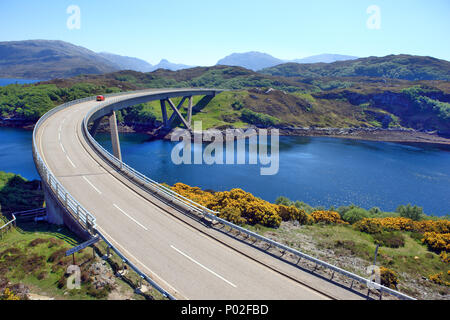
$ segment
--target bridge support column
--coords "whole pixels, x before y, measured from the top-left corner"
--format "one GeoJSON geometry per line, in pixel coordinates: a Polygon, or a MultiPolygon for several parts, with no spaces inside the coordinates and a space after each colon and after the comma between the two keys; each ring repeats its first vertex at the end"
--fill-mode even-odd
{"type": "Polygon", "coordinates": [[[64,225],[82,239],[86,240],[90,239],[90,235],[78,222],[67,210],[64,205],[61,201],[61,199],[57,199],[55,194],[51,191],[49,185],[43,182],[43,188],[45,200],[46,208],[47,222],[51,224],[60,225],[64,225]]]}
{"type": "Polygon", "coordinates": [[[191,127],[192,125],[192,116],[193,100],[193,96],[190,96],[189,99],[188,111],[187,116],[187,121],[191,127]]]}
{"type": "Polygon", "coordinates": [[[109,117],[110,130],[112,147],[114,156],[121,161],[122,161],[120,145],[120,142],[118,132],[116,115],[115,111],[112,111],[111,115],[109,117]]]}
{"type": "Polygon", "coordinates": [[[168,122],[169,124],[170,125],[175,117],[178,116],[178,117],[182,122],[187,129],[190,130],[191,130],[191,125],[183,116],[180,112],[181,109],[185,100],[190,97],[186,96],[182,98],[182,99],[178,105],[179,106],[175,106],[173,102],[172,102],[170,98],[167,99],[167,103],[168,102],[170,107],[173,109],[173,113],[168,122]]]}
{"type": "Polygon", "coordinates": [[[164,128],[168,128],[168,124],[167,111],[166,107],[165,100],[160,100],[162,114],[163,120],[163,124],[164,128]]]}

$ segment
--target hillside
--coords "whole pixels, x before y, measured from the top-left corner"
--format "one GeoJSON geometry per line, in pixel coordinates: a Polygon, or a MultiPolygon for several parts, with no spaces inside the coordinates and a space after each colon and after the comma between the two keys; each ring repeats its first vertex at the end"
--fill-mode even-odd
{"type": "MultiPolygon", "coordinates": [[[[160,69],[149,73],[123,71],[102,75],[86,75],[68,79],[60,79],[33,85],[23,86],[11,85],[0,89],[0,114],[4,122],[12,123],[16,120],[34,121],[48,109],[63,102],[95,94],[147,88],[188,87],[211,87],[229,89],[234,91],[221,93],[205,107],[194,110],[193,120],[202,120],[207,128],[242,127],[253,125],[264,127],[276,126],[281,128],[292,127],[349,128],[410,128],[423,131],[434,131],[443,136],[450,136],[450,85],[448,81],[414,81],[360,77],[325,77],[317,78],[283,77],[267,75],[238,67],[217,66],[213,67],[202,67],[173,71],[160,69]]],[[[148,126],[157,126],[161,119],[159,103],[150,103],[119,116],[123,123],[142,131],[152,130],[148,126]],[[143,119],[147,126],[142,127],[143,119]]]]}
{"type": "Polygon", "coordinates": [[[354,60],[359,58],[355,56],[342,55],[338,54],[319,54],[321,55],[316,55],[300,59],[296,59],[291,62],[300,63],[330,63],[338,61],[354,60]]]}
{"type": "Polygon", "coordinates": [[[290,77],[303,77],[307,78],[326,77],[377,77],[394,79],[415,80],[450,80],[450,62],[430,57],[415,56],[409,55],[390,55],[383,57],[373,57],[344,61],[339,61],[328,64],[321,63],[307,64],[288,63],[261,70],[261,73],[270,75],[290,77]]]}
{"type": "Polygon", "coordinates": [[[148,72],[153,70],[153,66],[149,63],[143,60],[137,58],[125,56],[118,55],[110,53],[104,52],[100,52],[99,55],[116,65],[122,70],[132,70],[142,72],[148,72]]]}
{"type": "Polygon", "coordinates": [[[43,40],[30,40],[28,41],[0,42],[0,77],[9,78],[42,79],[64,78],[71,77],[81,74],[99,74],[117,71],[120,67],[92,51],[85,48],[61,41],[43,40]]]}

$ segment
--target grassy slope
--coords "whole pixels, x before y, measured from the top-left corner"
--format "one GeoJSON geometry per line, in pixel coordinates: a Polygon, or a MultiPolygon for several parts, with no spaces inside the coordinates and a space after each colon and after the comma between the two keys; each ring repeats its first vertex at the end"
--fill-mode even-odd
{"type": "MultiPolygon", "coordinates": [[[[316,257],[366,277],[365,269],[372,264],[376,245],[371,235],[354,230],[351,226],[339,225],[328,225],[316,224],[308,226],[295,226],[288,222],[282,224],[279,229],[275,229],[258,226],[248,226],[248,228],[316,257]]],[[[396,248],[380,247],[377,260],[377,264],[394,270],[399,276],[399,290],[406,293],[422,299],[442,299],[442,294],[450,294],[449,288],[442,285],[438,285],[422,278],[442,271],[449,281],[450,277],[447,275],[448,265],[441,261],[437,254],[429,251],[420,241],[412,238],[410,232],[401,232],[405,237],[405,247],[396,248]],[[420,290],[425,290],[430,296],[421,295],[420,290]]]]}
{"type": "MultiPolygon", "coordinates": [[[[86,300],[103,299],[108,299],[108,290],[104,296],[101,291],[92,289],[88,283],[82,282],[80,290],[68,290],[66,286],[58,288],[58,282],[62,277],[65,284],[65,271],[72,262],[72,257],[59,256],[54,262],[48,259],[57,251],[65,251],[78,244],[80,240],[66,228],[52,225],[28,223],[19,225],[23,228],[18,228],[6,234],[0,243],[0,280],[5,277],[13,284],[24,283],[33,293],[59,300],[64,299],[86,300]],[[37,240],[41,243],[33,246],[29,244],[37,240]]],[[[114,278],[116,287],[109,296],[116,299],[126,299],[143,300],[144,296],[135,294],[129,283],[133,283],[133,286],[139,282],[139,276],[133,272],[129,272],[125,278],[114,278]]],[[[103,262],[98,256],[106,254],[106,245],[101,242],[96,245],[97,258],[93,259],[92,248],[87,248],[75,254],[76,263],[81,266],[82,274],[93,262],[103,262]]],[[[164,298],[152,287],[146,294],[148,298],[160,300],[164,298]]],[[[121,265],[121,260],[114,254],[108,261],[110,265],[114,264],[121,265]]]]}

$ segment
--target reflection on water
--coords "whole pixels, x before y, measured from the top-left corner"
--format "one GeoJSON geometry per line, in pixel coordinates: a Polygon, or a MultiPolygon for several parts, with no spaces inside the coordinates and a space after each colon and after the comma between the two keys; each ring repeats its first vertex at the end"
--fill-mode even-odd
{"type": "MultiPolygon", "coordinates": [[[[260,176],[260,165],[208,165],[204,164],[176,165],[171,162],[170,155],[176,143],[165,141],[146,141],[146,136],[134,134],[124,134],[120,137],[124,161],[156,181],[172,184],[182,182],[205,189],[218,190],[228,190],[232,188],[241,188],[269,201],[273,201],[281,194],[295,200],[300,200],[315,206],[339,206],[354,203],[366,208],[377,206],[385,210],[394,210],[398,205],[410,203],[424,207],[425,213],[438,215],[449,214],[445,210],[450,207],[450,146],[444,146],[364,141],[321,137],[280,137],[280,170],[276,176],[260,176]]],[[[100,134],[96,137],[102,145],[111,150],[108,134],[100,134]]]]}

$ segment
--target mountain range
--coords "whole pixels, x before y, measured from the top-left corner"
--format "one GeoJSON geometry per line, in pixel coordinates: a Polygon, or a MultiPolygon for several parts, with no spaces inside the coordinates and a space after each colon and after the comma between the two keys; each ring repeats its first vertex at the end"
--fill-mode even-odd
{"type": "MultiPolygon", "coordinates": [[[[62,41],[54,40],[28,40],[24,41],[18,41],[0,42],[0,77],[8,78],[41,79],[67,78],[83,74],[102,74],[122,70],[130,70],[142,72],[150,72],[159,69],[164,69],[175,71],[194,67],[189,65],[172,63],[163,58],[158,64],[153,65],[141,59],[104,52],[97,53],[91,50],[62,41]]],[[[218,61],[217,65],[239,66],[256,71],[289,62],[303,63],[318,62],[331,62],[343,60],[355,59],[357,57],[331,54],[325,54],[289,61],[276,58],[266,53],[253,52],[234,53],[218,61]]]]}
{"type": "Polygon", "coordinates": [[[266,53],[251,51],[253,52],[239,53],[234,53],[218,61],[217,65],[238,66],[255,71],[258,71],[267,68],[290,62],[303,64],[304,63],[331,63],[337,61],[341,61],[358,59],[359,57],[334,54],[322,54],[294,60],[284,60],[276,58],[266,53]]]}

